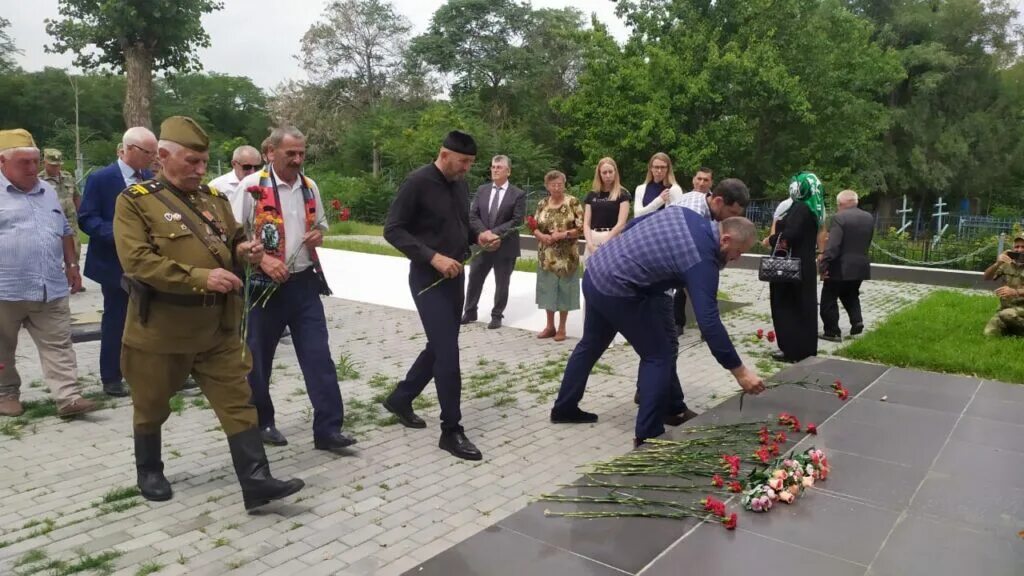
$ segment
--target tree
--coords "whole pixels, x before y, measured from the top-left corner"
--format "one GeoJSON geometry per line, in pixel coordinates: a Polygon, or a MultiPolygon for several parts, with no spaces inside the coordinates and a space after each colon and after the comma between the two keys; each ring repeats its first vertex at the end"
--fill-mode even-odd
{"type": "Polygon", "coordinates": [[[903,74],[894,56],[871,42],[871,25],[831,0],[634,0],[619,2],[619,11],[633,31],[622,49],[607,35],[599,36],[589,52],[578,90],[560,105],[568,119],[562,137],[577,144],[591,165],[601,156],[614,155],[626,179],[639,179],[652,152],[669,152],[682,174],[702,165],[712,165],[717,174],[743,178],[755,193],[780,193],[793,172],[809,168],[820,172],[824,179],[853,186],[870,180],[879,155],[878,139],[888,123],[885,107],[878,101],[903,74]]]}
{"type": "Polygon", "coordinates": [[[13,56],[24,53],[16,47],[13,39],[6,30],[10,25],[10,21],[0,16],[0,73],[11,71],[15,69],[16,65],[13,56]]]}
{"type": "MultiPolygon", "coordinates": [[[[318,22],[307,31],[302,40],[302,64],[311,78],[319,78],[322,83],[330,83],[341,89],[334,92],[336,105],[347,109],[357,115],[375,113],[382,101],[393,88],[394,81],[401,69],[401,62],[411,25],[408,20],[396,12],[393,5],[385,0],[335,0],[328,5],[318,22]]],[[[372,139],[372,175],[379,175],[381,168],[377,139],[372,139]]]]}
{"type": "Polygon", "coordinates": [[[201,69],[201,64],[196,55],[196,49],[210,46],[210,40],[200,21],[201,16],[222,8],[222,3],[216,0],[58,0],[59,20],[46,19],[46,30],[56,40],[46,51],[75,54],[74,64],[86,70],[109,67],[126,73],[126,94],[123,111],[124,125],[152,127],[151,110],[153,92],[153,72],[161,70],[185,72],[201,69]],[[93,45],[97,51],[88,50],[93,45]]]}

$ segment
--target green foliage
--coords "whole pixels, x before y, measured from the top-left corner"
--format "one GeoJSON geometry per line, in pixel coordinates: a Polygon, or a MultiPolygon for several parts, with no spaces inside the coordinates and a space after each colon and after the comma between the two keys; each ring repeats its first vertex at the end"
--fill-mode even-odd
{"type": "Polygon", "coordinates": [[[915,305],[891,316],[880,326],[837,351],[842,356],[904,367],[961,374],[1007,382],[1024,383],[1024,365],[1014,360],[1024,355],[1024,338],[1010,337],[987,337],[982,334],[987,321],[998,311],[998,300],[992,296],[965,295],[949,291],[939,291],[930,295],[915,305]]]}
{"type": "Polygon", "coordinates": [[[5,73],[15,69],[16,65],[13,59],[15,54],[22,54],[21,50],[17,49],[15,42],[7,30],[10,25],[10,21],[6,18],[0,17],[0,71],[5,73]]]}
{"type": "Polygon", "coordinates": [[[200,67],[196,49],[209,47],[210,39],[201,21],[201,16],[222,8],[222,4],[214,0],[148,0],[144,2],[126,2],[118,0],[59,0],[58,5],[59,20],[46,19],[46,30],[55,40],[46,50],[61,53],[70,52],[75,55],[74,64],[84,70],[107,66],[121,71],[126,67],[125,48],[137,46],[144,47],[150,52],[156,68],[186,72],[200,67]]]}

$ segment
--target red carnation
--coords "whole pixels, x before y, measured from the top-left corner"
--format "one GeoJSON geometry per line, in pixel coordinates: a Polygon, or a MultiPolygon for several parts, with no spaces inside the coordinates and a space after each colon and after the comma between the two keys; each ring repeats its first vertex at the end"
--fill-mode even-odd
{"type": "Polygon", "coordinates": [[[764,336],[764,330],[762,329],[757,329],[756,334],[756,336],[759,340],[763,338],[764,336]]]}
{"type": "Polygon", "coordinates": [[[791,420],[790,422],[791,430],[794,432],[800,432],[801,430],[801,425],[799,420],[794,416],[791,420]]]}
{"type": "Polygon", "coordinates": [[[246,191],[248,193],[257,201],[261,201],[264,199],[265,191],[263,187],[256,185],[252,185],[247,188],[246,191]]]}
{"type": "Polygon", "coordinates": [[[728,518],[724,518],[722,523],[727,530],[733,530],[737,527],[738,521],[736,513],[732,513],[728,518]]]}
{"type": "Polygon", "coordinates": [[[776,338],[775,332],[770,330],[767,334],[767,338],[770,343],[774,342],[776,338]]]}
{"type": "Polygon", "coordinates": [[[343,207],[340,212],[339,217],[340,221],[348,221],[350,217],[350,209],[347,207],[343,207]]]}
{"type": "Polygon", "coordinates": [[[777,442],[784,443],[788,440],[787,439],[785,432],[780,430],[775,434],[774,439],[777,442]]]}
{"type": "Polygon", "coordinates": [[[786,412],[781,412],[778,416],[778,422],[781,424],[789,424],[793,417],[793,416],[786,412]]]}
{"type": "Polygon", "coordinates": [[[762,447],[755,451],[755,456],[763,463],[769,463],[771,454],[769,448],[765,447],[762,447]]]}
{"type": "Polygon", "coordinates": [[[714,474],[712,478],[712,485],[719,488],[724,486],[724,482],[722,478],[719,474],[714,474]]]}
{"type": "Polygon", "coordinates": [[[816,435],[817,433],[817,429],[815,424],[811,423],[810,423],[806,425],[806,430],[808,433],[816,435]]]}
{"type": "Polygon", "coordinates": [[[737,481],[729,482],[728,490],[734,493],[738,493],[742,492],[743,488],[741,483],[737,481]]]}
{"type": "Polygon", "coordinates": [[[535,217],[531,215],[526,218],[526,222],[529,229],[532,232],[536,231],[538,227],[538,224],[535,217]]]}
{"type": "Polygon", "coordinates": [[[342,206],[339,199],[333,199],[331,202],[331,207],[336,211],[340,211],[342,208],[342,206]]]}
{"type": "Polygon", "coordinates": [[[776,456],[780,455],[780,450],[778,444],[772,444],[770,447],[770,451],[771,455],[776,456]]]}
{"type": "Polygon", "coordinates": [[[711,512],[717,516],[725,516],[725,503],[716,499],[712,496],[708,496],[701,501],[705,510],[711,512]]]}

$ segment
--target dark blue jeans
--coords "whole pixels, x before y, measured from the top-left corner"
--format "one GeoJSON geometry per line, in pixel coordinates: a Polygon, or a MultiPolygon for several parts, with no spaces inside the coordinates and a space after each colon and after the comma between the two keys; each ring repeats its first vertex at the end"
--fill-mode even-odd
{"type": "Polygon", "coordinates": [[[328,331],[317,279],[311,268],[290,277],[267,302],[265,307],[257,306],[250,312],[247,342],[252,355],[253,365],[248,380],[252,393],[252,402],[257,409],[260,428],[275,425],[275,412],[269,389],[269,385],[275,352],[285,327],[289,329],[308,395],[313,407],[313,432],[315,437],[322,437],[339,431],[343,424],[344,409],[335,366],[328,343],[328,331]]]}
{"type": "Polygon", "coordinates": [[[119,284],[101,284],[101,290],[103,297],[103,311],[101,319],[100,370],[101,383],[114,383],[122,380],[122,373],[120,364],[122,341],[125,326],[129,296],[119,284]]]}
{"type": "Polygon", "coordinates": [[[465,274],[444,281],[422,294],[417,294],[438,279],[440,275],[429,265],[412,263],[410,267],[409,284],[427,339],[426,347],[418,356],[403,379],[389,397],[389,402],[397,408],[409,407],[414,399],[420,395],[430,381],[434,379],[441,411],[441,430],[459,430],[461,418],[461,376],[459,346],[458,340],[464,297],[465,274]]]}
{"type": "Polygon", "coordinates": [[[672,341],[675,337],[671,307],[671,297],[664,294],[630,298],[609,296],[599,293],[585,273],[582,288],[586,301],[583,336],[569,358],[553,411],[557,413],[571,413],[579,407],[591,370],[608,347],[617,332],[622,334],[641,358],[638,379],[640,402],[635,428],[635,438],[643,440],[664,434],[662,419],[670,394],[669,390],[675,359],[672,341]]]}

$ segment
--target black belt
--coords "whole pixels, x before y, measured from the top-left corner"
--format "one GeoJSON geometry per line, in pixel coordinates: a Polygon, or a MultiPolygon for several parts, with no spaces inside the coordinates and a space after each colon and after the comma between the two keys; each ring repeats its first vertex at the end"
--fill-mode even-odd
{"type": "Polygon", "coordinates": [[[605,232],[610,231],[614,228],[592,228],[592,231],[597,232],[605,232]]]}
{"type": "Polygon", "coordinates": [[[151,295],[151,300],[177,306],[188,307],[213,307],[225,304],[227,297],[223,293],[209,292],[194,295],[186,294],[178,294],[153,291],[151,295]]]}

